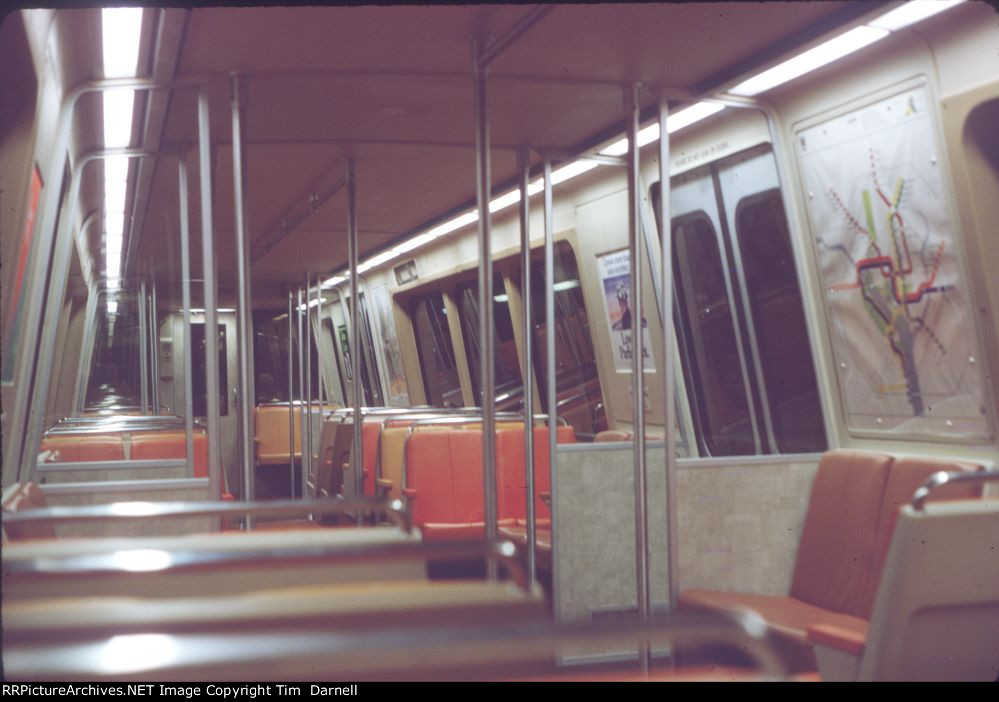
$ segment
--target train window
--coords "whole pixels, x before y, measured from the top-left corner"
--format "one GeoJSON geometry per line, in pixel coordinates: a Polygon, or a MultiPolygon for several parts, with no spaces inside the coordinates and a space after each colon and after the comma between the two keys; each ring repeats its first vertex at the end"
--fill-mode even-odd
{"type": "Polygon", "coordinates": [[[439,291],[433,291],[424,295],[415,297],[410,301],[410,308],[417,344],[417,350],[428,404],[435,406],[462,406],[460,385],[443,296],[439,291]]]}
{"type": "Polygon", "coordinates": [[[724,280],[724,272],[716,231],[706,213],[699,211],[673,219],[673,264],[677,296],[677,322],[682,325],[681,344],[683,351],[685,380],[691,394],[691,401],[699,442],[712,455],[735,455],[754,452],[755,446],[733,323],[733,315],[724,280]]]}
{"type": "Polygon", "coordinates": [[[826,439],[814,367],[809,345],[801,295],[797,279],[787,222],[779,190],[772,189],[742,198],[735,209],[736,230],[742,255],[749,301],[753,317],[774,434],[780,452],[790,453],[826,450],[826,439]]]}
{"type": "MultiPolygon", "coordinates": [[[[769,145],[762,145],[674,178],[671,193],[674,274],[676,294],[675,325],[700,453],[714,456],[780,452],[785,453],[821,451],[826,448],[826,434],[788,226],[781,197],[775,162],[769,145]]],[[[659,198],[659,183],[652,186],[651,198],[659,198]]]]}
{"type": "MultiPolygon", "coordinates": [[[[203,417],[207,415],[207,396],[205,358],[205,322],[191,322],[191,336],[193,353],[192,366],[193,409],[195,416],[203,417]]],[[[224,324],[218,324],[218,365],[219,387],[219,410],[220,416],[228,416],[228,381],[226,343],[226,330],[224,324]]]]}
{"type": "MultiPolygon", "coordinates": [[[[503,410],[518,410],[522,408],[523,388],[516,345],[506,292],[501,276],[495,276],[494,280],[493,299],[493,318],[496,343],[495,352],[496,407],[503,410]]],[[[474,396],[478,398],[480,394],[479,386],[481,369],[480,360],[478,285],[473,282],[458,287],[459,311],[463,338],[470,370],[474,396]]]]}
{"type": "MultiPolygon", "coordinates": [[[[337,335],[334,330],[333,320],[325,317],[322,321],[322,327],[329,336],[330,341],[334,350],[333,357],[337,371],[340,388],[346,389],[345,375],[342,361],[339,354],[335,351],[337,347],[338,341],[337,335]]],[[[343,404],[347,404],[346,397],[343,404]]]]}
{"type": "MultiPolygon", "coordinates": [[[[567,420],[574,428],[578,437],[584,441],[606,427],[601,411],[603,404],[591,334],[580,285],[577,263],[571,247],[565,242],[556,242],[553,263],[556,337],[555,341],[557,414],[567,420]]],[[[547,334],[545,302],[545,277],[542,263],[543,253],[539,251],[532,256],[532,323],[535,341],[533,359],[538,380],[542,409],[547,412],[547,385],[546,342],[547,334]]]]}
{"type": "Polygon", "coordinates": [[[360,305],[359,309],[361,321],[361,333],[360,340],[362,381],[366,403],[370,406],[384,406],[384,401],[379,380],[378,366],[375,357],[374,344],[368,308],[364,294],[359,294],[360,305]]]}
{"type": "MultiPolygon", "coordinates": [[[[383,406],[383,396],[379,382],[378,367],[375,360],[370,322],[364,294],[361,292],[359,312],[361,332],[357,341],[360,352],[360,367],[362,398],[365,406],[383,406]]],[[[346,404],[350,404],[353,390],[353,368],[350,349],[350,335],[348,329],[348,322],[350,313],[349,298],[343,297],[341,307],[335,306],[330,312],[339,318],[333,340],[335,348],[340,349],[337,358],[341,381],[347,380],[343,386],[346,397],[346,404]]],[[[333,326],[327,326],[327,331],[333,335],[333,326]]]]}

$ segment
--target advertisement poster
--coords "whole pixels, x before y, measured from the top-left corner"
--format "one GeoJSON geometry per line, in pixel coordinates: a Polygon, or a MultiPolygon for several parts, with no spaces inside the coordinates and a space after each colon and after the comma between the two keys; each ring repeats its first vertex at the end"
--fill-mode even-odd
{"type": "MultiPolygon", "coordinates": [[[[613,351],[615,368],[619,372],[630,372],[632,368],[633,351],[632,330],[633,313],[630,299],[630,252],[626,249],[606,254],[598,258],[598,268],[601,281],[613,351]]],[[[655,366],[647,331],[647,321],[643,316],[642,325],[646,333],[643,336],[643,367],[646,372],[655,372],[655,366]]]]}

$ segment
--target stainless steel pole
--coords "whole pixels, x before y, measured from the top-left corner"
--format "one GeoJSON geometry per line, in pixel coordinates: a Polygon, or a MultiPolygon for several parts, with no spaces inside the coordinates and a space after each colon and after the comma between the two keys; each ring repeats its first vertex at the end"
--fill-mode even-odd
{"type": "MultiPolygon", "coordinates": [[[[472,41],[472,60],[475,101],[476,131],[476,151],[479,258],[478,279],[480,358],[480,402],[482,411],[483,453],[484,510],[487,541],[494,541],[498,536],[495,461],[495,400],[493,310],[491,302],[493,287],[493,267],[491,257],[491,216],[489,210],[489,199],[491,195],[488,107],[486,84],[487,70],[480,65],[479,56],[481,48],[478,41],[472,41]]],[[[497,575],[496,563],[491,560],[488,566],[488,578],[495,581],[497,575]]]]}
{"type": "Polygon", "coordinates": [[[211,155],[209,105],[209,94],[206,87],[200,87],[198,94],[200,193],[202,224],[202,258],[205,319],[205,366],[208,456],[210,489],[213,498],[220,498],[222,491],[222,468],[220,458],[220,411],[218,349],[217,295],[213,229],[211,155]]]}
{"type": "Polygon", "coordinates": [[[85,314],[83,343],[78,362],[78,367],[74,392],[73,408],[75,415],[79,416],[83,414],[90,372],[92,364],[94,347],[96,343],[97,316],[96,310],[99,303],[100,294],[95,288],[88,296],[85,314]]]}
{"type": "MultiPolygon", "coordinates": [[[[302,307],[303,299],[302,289],[298,287],[296,299],[297,329],[298,366],[299,404],[298,410],[299,416],[299,443],[301,470],[304,471],[306,447],[304,432],[305,431],[304,404],[306,398],[304,364],[304,356],[305,350],[303,324],[303,311],[302,307]]],[[[291,497],[295,496],[294,491],[291,497]]],[[[294,475],[294,465],[292,471],[294,475]]]]}
{"type": "Polygon", "coordinates": [[[289,498],[293,498],[295,493],[294,469],[295,461],[294,446],[295,442],[294,427],[294,381],[293,373],[294,361],[294,324],[293,320],[294,310],[293,292],[289,284],[288,293],[288,351],[287,362],[288,396],[289,460],[289,498]]]}
{"type": "Polygon", "coordinates": [[[529,201],[530,153],[528,147],[518,150],[518,164],[520,176],[521,281],[522,303],[522,333],[523,401],[525,420],[525,455],[528,558],[528,577],[532,586],[536,581],[536,541],[534,427],[533,422],[534,403],[532,366],[533,346],[531,318],[532,306],[530,235],[529,226],[529,201]]]}
{"type": "Polygon", "coordinates": [[[544,274],[546,341],[546,403],[548,418],[548,452],[551,490],[553,595],[555,612],[559,612],[560,600],[559,588],[558,545],[559,536],[558,527],[557,460],[557,368],[555,352],[556,344],[554,285],[554,237],[552,175],[551,161],[546,158],[543,165],[544,177],[544,274]]]}
{"type": "MultiPolygon", "coordinates": [[[[347,221],[350,293],[350,308],[349,341],[352,382],[353,424],[353,453],[354,497],[363,496],[363,469],[364,463],[362,433],[362,396],[359,341],[360,325],[359,319],[358,240],[356,209],[356,184],[355,161],[348,158],[345,162],[345,176],[347,191],[347,221]]],[[[358,525],[363,522],[359,518],[358,525]]]]}
{"type": "Polygon", "coordinates": [[[670,153],[669,135],[667,131],[668,105],[665,95],[660,95],[658,118],[660,130],[659,155],[660,198],[657,203],[661,242],[661,293],[663,319],[664,377],[664,396],[666,500],[668,587],[670,610],[676,610],[678,601],[678,542],[676,438],[676,393],[675,388],[673,298],[672,231],[670,212],[670,177],[669,173],[670,153]]]}
{"type": "Polygon", "coordinates": [[[150,278],[149,301],[149,321],[148,325],[150,334],[150,355],[152,375],[152,414],[160,415],[160,385],[159,380],[160,376],[159,361],[159,338],[157,318],[157,292],[155,275],[150,278]]]}
{"type": "Polygon", "coordinates": [[[184,326],[184,347],[183,354],[184,372],[186,453],[188,464],[187,477],[194,477],[193,417],[193,388],[191,316],[190,228],[189,223],[189,199],[187,165],[183,157],[180,157],[178,165],[179,204],[180,210],[180,232],[183,322],[184,326]]]}
{"type": "MultiPolygon", "coordinates": [[[[238,416],[243,489],[242,496],[244,500],[251,501],[255,499],[254,473],[255,463],[254,430],[253,424],[255,395],[254,388],[253,337],[250,249],[245,198],[246,185],[245,120],[246,88],[245,79],[234,73],[230,75],[234,204],[236,251],[237,295],[237,333],[238,416]]],[[[252,529],[253,516],[246,515],[246,529],[252,529]]]]}
{"type": "MultiPolygon", "coordinates": [[[[647,471],[645,450],[644,359],[641,264],[642,260],[642,238],[639,231],[641,194],[639,186],[639,148],[637,142],[639,116],[638,85],[630,85],[624,89],[625,120],[628,143],[627,161],[629,238],[630,250],[630,291],[632,370],[632,415],[633,425],[636,585],[639,619],[646,622],[651,616],[649,568],[647,498],[647,471]]],[[[640,655],[644,672],[648,669],[648,641],[643,641],[640,655]]]]}
{"type": "Polygon", "coordinates": [[[313,393],[311,373],[312,369],[311,359],[312,353],[312,329],[309,303],[311,279],[311,274],[306,272],[305,277],[304,299],[305,309],[303,314],[305,329],[305,382],[306,394],[304,399],[305,405],[305,445],[303,445],[303,462],[300,480],[300,492],[303,498],[306,498],[306,490],[307,480],[312,471],[313,451],[313,437],[312,414],[313,408],[312,397],[313,393]]]}
{"type": "Polygon", "coordinates": [[[141,279],[137,298],[138,318],[139,348],[140,405],[143,416],[149,414],[148,377],[148,341],[147,318],[146,283],[145,278],[141,279]]]}

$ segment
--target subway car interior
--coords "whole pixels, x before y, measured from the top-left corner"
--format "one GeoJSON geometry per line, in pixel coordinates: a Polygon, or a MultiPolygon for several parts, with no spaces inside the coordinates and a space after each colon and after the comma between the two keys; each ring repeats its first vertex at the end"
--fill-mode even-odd
{"type": "Polygon", "coordinates": [[[999,128],[999,12],[977,0],[531,5],[124,7],[8,10],[0,28],[0,230],[2,234],[3,675],[8,681],[731,680],[999,680],[999,128]]]}

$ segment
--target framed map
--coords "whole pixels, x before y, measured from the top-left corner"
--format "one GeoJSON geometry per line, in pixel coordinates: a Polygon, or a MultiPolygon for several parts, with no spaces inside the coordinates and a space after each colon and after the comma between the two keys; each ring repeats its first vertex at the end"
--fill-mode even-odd
{"type": "Polygon", "coordinates": [[[981,386],[976,340],[956,243],[956,228],[946,201],[940,151],[929,112],[929,98],[925,87],[917,87],[796,132],[796,145],[816,260],[829,319],[833,356],[849,430],[948,439],[982,439],[992,435],[981,386]]]}

